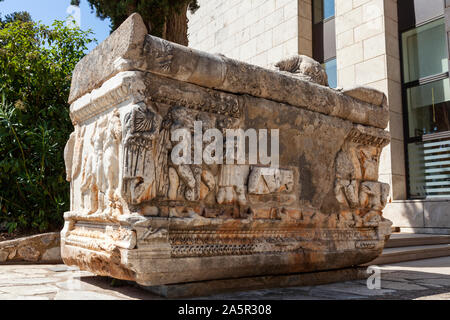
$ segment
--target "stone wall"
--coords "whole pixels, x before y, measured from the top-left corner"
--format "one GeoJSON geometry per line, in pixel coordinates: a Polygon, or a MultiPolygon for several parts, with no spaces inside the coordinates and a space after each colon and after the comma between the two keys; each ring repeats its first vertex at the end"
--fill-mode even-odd
{"type": "Polygon", "coordinates": [[[338,86],[346,88],[358,85],[366,85],[377,89],[385,93],[388,99],[390,108],[390,121],[388,129],[391,134],[391,144],[383,150],[380,168],[380,180],[391,185],[390,201],[406,199],[406,188],[402,106],[400,62],[397,19],[397,0],[336,0],[336,31],[337,53],[338,86]]]}
{"type": "Polygon", "coordinates": [[[42,234],[11,240],[0,242],[0,264],[31,263],[61,263],[60,244],[60,232],[56,233],[52,233],[42,234]]]}
{"type": "Polygon", "coordinates": [[[437,200],[402,200],[396,201],[387,205],[384,212],[385,217],[393,221],[396,227],[400,227],[402,232],[411,232],[429,234],[450,234],[450,217],[448,213],[450,212],[450,200],[437,200]]]}
{"type": "Polygon", "coordinates": [[[311,13],[310,0],[217,0],[213,1],[199,0],[200,8],[194,15],[189,14],[189,46],[198,49],[212,53],[220,53],[229,57],[264,67],[275,63],[285,57],[299,53],[299,43],[303,48],[300,53],[312,55],[311,38],[311,28],[308,24],[311,20],[311,13]],[[304,27],[299,34],[299,24],[304,27]],[[299,9],[303,12],[299,18],[299,9]]]}

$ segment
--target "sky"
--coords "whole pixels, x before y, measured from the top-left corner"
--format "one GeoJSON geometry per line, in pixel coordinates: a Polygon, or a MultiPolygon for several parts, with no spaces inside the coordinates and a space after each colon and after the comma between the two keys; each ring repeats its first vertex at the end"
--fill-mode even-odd
{"type": "MultiPolygon", "coordinates": [[[[74,18],[74,20],[79,21],[82,30],[92,29],[94,36],[100,44],[110,33],[110,23],[109,19],[102,20],[96,17],[96,13],[91,11],[87,0],[81,0],[79,11],[74,7],[70,5],[70,0],[5,0],[0,3],[0,14],[4,16],[16,11],[28,11],[34,21],[40,21],[44,24],[51,25],[54,20],[66,20],[71,14],[74,18]]],[[[88,46],[89,51],[96,47],[97,43],[92,43],[88,46]]]]}

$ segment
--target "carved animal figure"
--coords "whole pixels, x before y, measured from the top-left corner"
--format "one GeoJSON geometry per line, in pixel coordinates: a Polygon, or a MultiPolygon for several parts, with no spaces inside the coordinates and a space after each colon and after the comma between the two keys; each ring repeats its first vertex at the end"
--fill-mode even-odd
{"type": "Polygon", "coordinates": [[[281,72],[286,72],[301,79],[314,82],[324,86],[328,86],[328,79],[327,75],[325,71],[319,63],[313,59],[307,56],[303,55],[296,55],[289,58],[283,60],[279,62],[275,65],[281,72]]]}

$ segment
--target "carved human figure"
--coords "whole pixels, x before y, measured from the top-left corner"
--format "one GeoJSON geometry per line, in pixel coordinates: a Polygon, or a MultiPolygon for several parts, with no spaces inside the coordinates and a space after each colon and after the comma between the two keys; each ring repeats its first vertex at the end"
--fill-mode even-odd
{"type": "MultiPolygon", "coordinates": [[[[247,199],[246,195],[247,191],[247,181],[250,169],[248,165],[230,164],[224,163],[221,168],[218,184],[218,190],[216,198],[218,204],[231,204],[236,203],[242,206],[247,205],[247,199]]],[[[219,120],[218,125],[222,132],[224,139],[226,139],[227,134],[227,129],[238,129],[240,126],[240,120],[236,118],[225,118],[220,121],[219,120]]],[[[236,149],[233,155],[226,155],[226,157],[236,161],[238,157],[236,149]]],[[[224,153],[231,151],[226,149],[226,141],[224,141],[224,153]]]]}
{"type": "Polygon", "coordinates": [[[79,174],[81,169],[82,153],[84,138],[86,127],[80,128],[79,124],[75,126],[74,132],[72,132],[66,145],[64,151],[64,157],[66,169],[66,180],[69,182],[74,180],[79,174]]]}
{"type": "Polygon", "coordinates": [[[95,212],[101,212],[104,208],[104,196],[99,190],[104,190],[103,185],[104,181],[103,174],[104,176],[103,163],[103,147],[104,139],[107,123],[107,118],[102,118],[95,122],[93,132],[90,139],[90,143],[94,152],[90,152],[89,155],[84,162],[81,186],[82,198],[82,206],[89,215],[95,212]],[[87,208],[85,200],[86,195],[89,199],[90,206],[87,208]]]}
{"type": "Polygon", "coordinates": [[[119,184],[119,155],[120,145],[122,138],[122,129],[120,119],[120,114],[116,108],[109,119],[105,134],[105,140],[103,146],[103,176],[105,179],[102,185],[104,189],[99,191],[105,194],[107,202],[106,207],[108,213],[113,214],[120,210],[120,206],[119,201],[120,197],[119,184]]]}
{"type": "Polygon", "coordinates": [[[351,208],[357,208],[359,205],[359,181],[355,180],[337,179],[335,183],[335,191],[336,199],[342,204],[351,208]]]}
{"type": "Polygon", "coordinates": [[[64,151],[64,157],[66,172],[66,181],[70,182],[72,179],[72,172],[73,160],[74,148],[76,137],[76,128],[75,131],[71,133],[69,139],[66,144],[64,151]]]}
{"type": "MultiPolygon", "coordinates": [[[[175,163],[170,160],[167,173],[164,177],[168,179],[169,183],[169,188],[167,189],[166,196],[169,200],[182,200],[194,201],[203,200],[215,187],[216,181],[210,170],[209,166],[204,164],[188,163],[175,163]]],[[[177,130],[184,135],[182,143],[184,147],[185,139],[190,140],[190,150],[189,143],[187,144],[190,160],[194,160],[193,156],[195,148],[194,127],[195,121],[202,123],[202,133],[209,129],[214,128],[215,124],[215,117],[205,113],[196,113],[195,111],[189,110],[183,107],[177,106],[170,108],[164,119],[160,142],[166,146],[166,152],[167,158],[173,160],[171,155],[178,150],[172,149],[182,141],[172,141],[172,136],[177,130]]],[[[159,157],[162,158],[163,153],[158,152],[159,157]]],[[[180,137],[174,136],[175,139],[180,137]]]]}
{"type": "Polygon", "coordinates": [[[369,208],[373,210],[381,212],[387,203],[387,199],[389,194],[390,186],[387,184],[378,182],[366,181],[361,183],[360,191],[359,196],[359,201],[362,208],[369,208]]]}
{"type": "MultiPolygon", "coordinates": [[[[171,162],[171,166],[175,169],[179,177],[184,184],[185,189],[183,195],[186,200],[191,201],[195,201],[199,199],[198,184],[201,178],[201,167],[202,166],[188,163],[183,163],[179,164],[171,162]]],[[[194,131],[194,126],[195,118],[193,113],[188,109],[181,107],[172,107],[169,111],[166,118],[166,123],[169,123],[170,137],[176,130],[184,131],[191,136],[191,137],[183,137],[183,139],[188,139],[192,142],[192,137],[194,131]]],[[[188,150],[192,157],[193,143],[190,144],[191,150],[188,150]]],[[[172,145],[177,144],[177,141],[173,141],[172,145]]],[[[173,175],[171,178],[174,179],[173,175]]]]}
{"type": "Polygon", "coordinates": [[[156,167],[155,163],[156,153],[155,142],[159,136],[162,119],[152,105],[147,105],[142,102],[133,106],[131,111],[125,116],[124,123],[124,136],[123,140],[124,154],[122,197],[132,204],[139,204],[144,201],[153,199],[156,195],[157,190],[156,179],[156,167]]]}
{"type": "Polygon", "coordinates": [[[380,153],[380,149],[376,147],[370,146],[363,146],[359,148],[359,152],[358,156],[361,166],[361,174],[364,180],[373,181],[378,181],[378,165],[380,153]]]}
{"type": "Polygon", "coordinates": [[[94,157],[93,166],[94,164],[95,176],[97,181],[98,191],[98,208],[96,213],[100,213],[104,210],[106,205],[105,200],[105,189],[106,191],[105,182],[104,157],[104,146],[106,133],[106,129],[108,120],[105,116],[99,120],[97,127],[97,134],[93,136],[94,157]]]}

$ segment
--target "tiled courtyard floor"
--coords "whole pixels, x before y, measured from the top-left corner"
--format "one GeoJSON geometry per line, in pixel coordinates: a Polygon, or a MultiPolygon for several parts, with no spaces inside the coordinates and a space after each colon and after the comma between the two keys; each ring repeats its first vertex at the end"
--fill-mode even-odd
{"type": "MultiPolygon", "coordinates": [[[[361,280],[307,287],[298,287],[278,289],[272,289],[222,294],[203,298],[210,299],[289,299],[302,300],[309,299],[415,299],[450,299],[450,256],[445,258],[429,259],[382,266],[381,281],[381,289],[368,289],[365,280],[361,280]]],[[[111,279],[93,276],[92,274],[62,265],[11,265],[9,266],[0,266],[0,300],[9,299],[53,299],[57,300],[78,299],[87,300],[132,299],[163,299],[142,289],[131,285],[111,286],[111,279]]]]}

